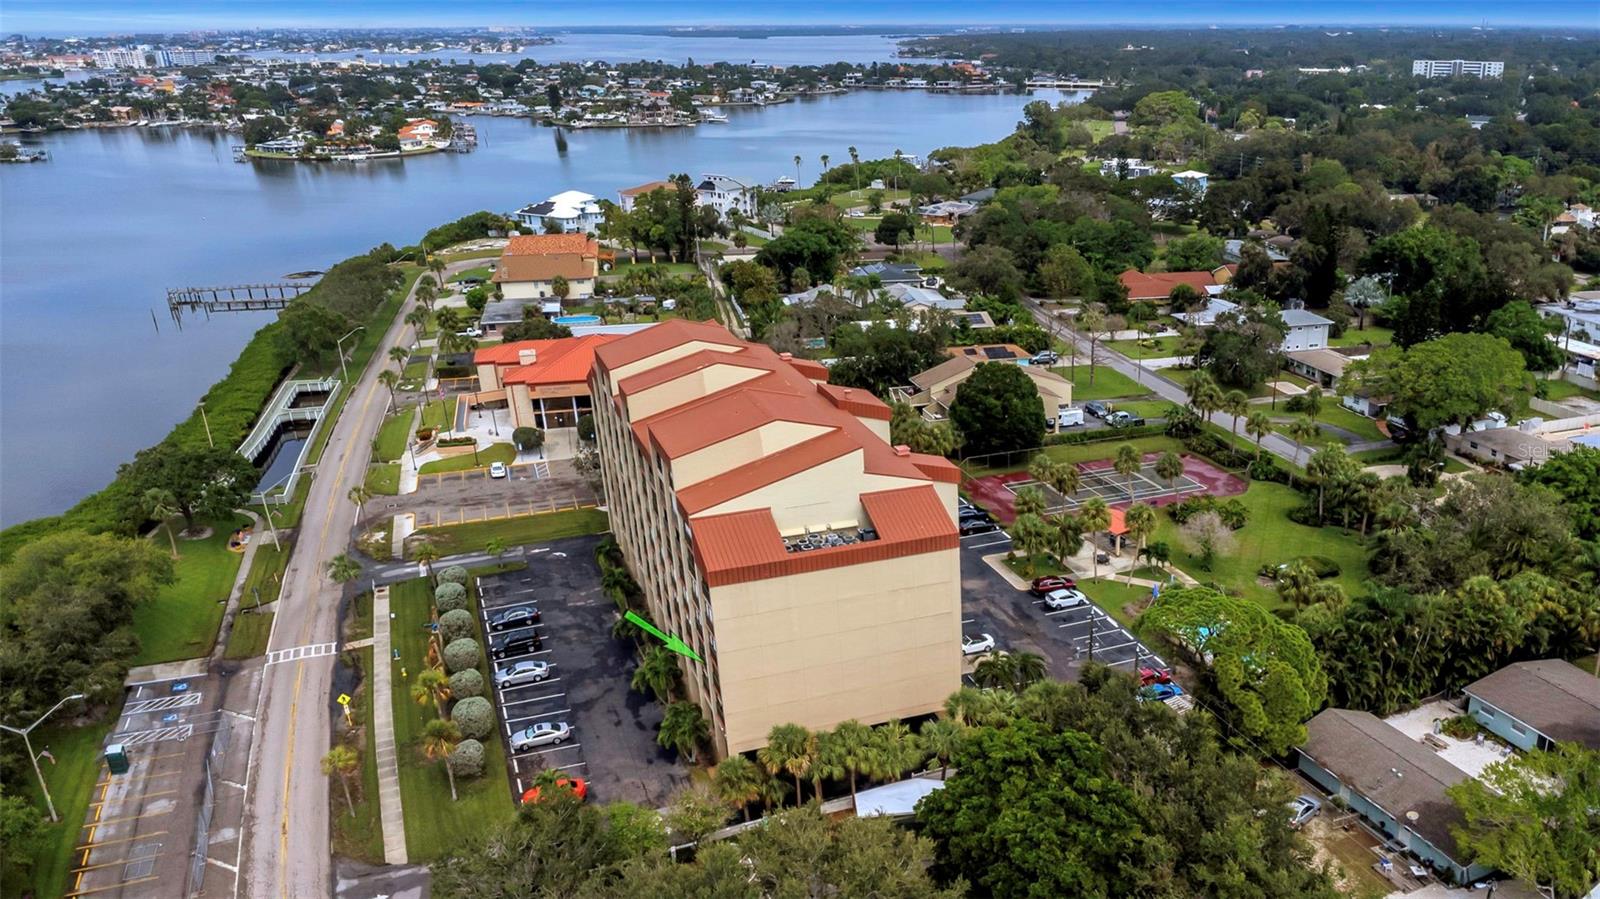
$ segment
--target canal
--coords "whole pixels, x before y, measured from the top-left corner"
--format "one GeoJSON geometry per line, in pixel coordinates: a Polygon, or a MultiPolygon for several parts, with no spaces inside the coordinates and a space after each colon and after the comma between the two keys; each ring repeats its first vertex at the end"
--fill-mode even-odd
{"type": "Polygon", "coordinates": [[[728,124],[664,130],[589,130],[566,133],[564,149],[553,131],[522,119],[476,117],[480,148],[474,153],[342,165],[232,161],[237,136],[212,131],[132,128],[62,132],[24,140],[51,153],[48,163],[0,169],[0,525],[59,512],[108,482],[119,464],[165,435],[227,367],[266,315],[240,314],[187,319],[181,334],[164,315],[167,287],[271,281],[291,272],[321,268],[380,243],[412,244],[431,226],[483,208],[506,212],[569,188],[614,198],[618,189],[678,172],[723,174],[760,184],[795,172],[793,156],[801,156],[803,182],[818,176],[821,153],[843,163],[852,144],[867,159],[995,140],[1012,131],[1029,99],[1082,99],[1055,92],[963,96],[909,91],[859,91],[757,109],[733,109],[728,124]]]}

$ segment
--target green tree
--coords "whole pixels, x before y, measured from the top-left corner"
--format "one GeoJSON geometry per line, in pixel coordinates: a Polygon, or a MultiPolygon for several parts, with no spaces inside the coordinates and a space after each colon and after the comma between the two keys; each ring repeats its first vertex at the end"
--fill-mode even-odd
{"type": "Polygon", "coordinates": [[[1134,503],[1125,512],[1125,524],[1130,538],[1134,541],[1138,551],[1142,552],[1149,536],[1154,533],[1158,523],[1158,517],[1155,509],[1150,505],[1143,503],[1134,503]]]}
{"type": "Polygon", "coordinates": [[[628,856],[623,831],[610,822],[614,808],[581,802],[568,791],[553,790],[537,803],[523,806],[516,815],[433,866],[430,894],[441,899],[530,899],[534,897],[576,896],[591,883],[610,885],[610,875],[628,856]]]}
{"type": "Polygon", "coordinates": [[[1263,410],[1258,410],[1250,413],[1245,424],[1246,433],[1254,438],[1256,443],[1256,458],[1259,459],[1261,455],[1263,438],[1274,432],[1274,424],[1269,414],[1263,410]]]}
{"type": "Polygon", "coordinates": [[[1425,226],[1405,229],[1376,241],[1362,263],[1363,271],[1388,276],[1395,299],[1385,305],[1394,327],[1394,341],[1401,348],[1431,340],[1449,332],[1467,331],[1500,302],[1485,270],[1481,248],[1475,239],[1436,227],[1425,226]]]}
{"type": "Polygon", "coordinates": [[[451,698],[450,677],[438,668],[423,668],[417,675],[410,688],[410,694],[413,701],[420,705],[433,705],[437,717],[444,717],[443,704],[451,698]]]}
{"type": "Polygon", "coordinates": [[[31,873],[35,857],[49,842],[50,826],[37,806],[21,796],[0,794],[0,843],[6,847],[6,867],[31,873]]]}
{"type": "Polygon", "coordinates": [[[1310,419],[1304,416],[1300,416],[1289,423],[1285,429],[1285,434],[1294,441],[1296,450],[1294,461],[1298,467],[1300,460],[1300,454],[1304,445],[1321,438],[1321,431],[1310,419]]]}
{"type": "Polygon", "coordinates": [[[1055,245],[1046,251],[1044,261],[1039,268],[1039,275],[1049,295],[1057,299],[1085,295],[1092,289],[1094,282],[1094,269],[1078,250],[1070,245],[1064,243],[1055,245]]]}
{"type": "Polygon", "coordinates": [[[696,747],[709,738],[709,727],[697,703],[682,701],[667,706],[659,729],[657,743],[665,748],[672,748],[683,758],[691,763],[695,761],[696,747]]]}
{"type": "Polygon", "coordinates": [[[1314,571],[1303,560],[1296,560],[1278,571],[1276,587],[1279,598],[1297,609],[1312,604],[1318,579],[1314,571]]]}
{"type": "Polygon", "coordinates": [[[667,703],[681,679],[681,672],[674,653],[662,646],[653,645],[644,654],[630,681],[630,687],[637,692],[652,694],[657,702],[667,703]]]}
{"type": "Polygon", "coordinates": [[[1133,479],[1142,467],[1142,456],[1132,444],[1124,443],[1118,447],[1113,464],[1114,471],[1126,479],[1127,492],[1130,503],[1133,498],[1133,479]]]}
{"type": "Polygon", "coordinates": [[[152,519],[160,522],[169,539],[169,545],[172,559],[178,560],[179,553],[170,519],[182,512],[172,491],[158,487],[153,487],[144,491],[140,498],[143,512],[152,519]]]}
{"type": "Polygon", "coordinates": [[[732,808],[743,812],[744,820],[750,821],[749,805],[761,799],[761,786],[765,776],[760,768],[746,756],[735,754],[725,759],[716,766],[712,776],[712,783],[719,797],[732,808]]]}
{"type": "Polygon", "coordinates": [[[1250,409],[1249,396],[1240,390],[1230,390],[1222,398],[1219,409],[1232,417],[1232,434],[1236,439],[1241,419],[1249,414],[1250,409]]]}
{"type": "Polygon", "coordinates": [[[946,718],[926,722],[918,735],[924,750],[934,759],[940,763],[940,780],[945,781],[947,777],[949,763],[959,750],[966,735],[966,729],[957,721],[946,718]]]}
{"type": "Polygon", "coordinates": [[[1504,339],[1522,356],[1525,368],[1532,372],[1550,372],[1560,367],[1565,362],[1565,355],[1557,344],[1549,339],[1552,334],[1561,332],[1560,319],[1546,318],[1525,300],[1517,300],[1495,310],[1486,319],[1484,330],[1488,333],[1504,339]]]}
{"type": "Polygon", "coordinates": [[[462,740],[462,733],[455,722],[440,718],[433,718],[425,723],[421,738],[420,748],[427,759],[443,764],[449,784],[452,802],[458,799],[453,772],[446,763],[450,754],[462,740]]]}
{"type": "MultiPolygon", "coordinates": [[[[1110,526],[1111,522],[1110,510],[1104,499],[1095,496],[1084,502],[1077,513],[1076,520],[1082,534],[1097,535],[1104,533],[1110,526]]],[[[1092,560],[1094,577],[1098,578],[1098,549],[1093,547],[1092,560]]]]}
{"type": "Polygon", "coordinates": [[[1465,424],[1489,410],[1509,407],[1517,394],[1530,386],[1521,355],[1504,338],[1487,334],[1453,333],[1403,349],[1395,348],[1378,350],[1370,358],[1353,363],[1345,374],[1351,387],[1390,397],[1390,414],[1403,416],[1416,430],[1427,431],[1446,424],[1465,424]]]}
{"type": "Polygon", "coordinates": [[[1023,555],[1022,567],[1025,576],[1030,576],[1034,573],[1037,556],[1045,552],[1052,538],[1052,531],[1039,515],[1032,513],[1022,513],[1017,515],[1012,524],[1010,530],[1014,547],[1023,555]]]}
{"type": "Polygon", "coordinates": [[[501,333],[502,344],[529,340],[559,339],[573,336],[571,330],[565,326],[556,324],[541,313],[533,306],[524,307],[522,320],[502,328],[501,333]]]}
{"type": "Polygon", "coordinates": [[[898,251],[903,241],[915,235],[915,221],[908,214],[901,212],[889,212],[882,217],[874,228],[874,238],[878,243],[893,246],[898,251]]]}
{"type": "Polygon", "coordinates": [[[816,755],[816,738],[809,730],[797,724],[779,724],[770,729],[767,745],[757,750],[757,759],[771,776],[776,777],[786,773],[793,778],[797,803],[801,794],[800,779],[807,774],[816,755]]]}
{"type": "Polygon", "coordinates": [[[359,578],[362,572],[361,564],[346,554],[341,553],[327,564],[329,578],[337,583],[344,584],[359,578]]]}
{"type": "Polygon", "coordinates": [[[331,778],[337,776],[340,780],[350,813],[354,817],[355,811],[349,781],[350,776],[360,768],[360,759],[354,750],[342,744],[333,746],[322,758],[321,767],[324,775],[331,778]]]}
{"type": "Polygon", "coordinates": [[[571,291],[571,285],[564,276],[557,275],[552,279],[551,286],[551,292],[557,299],[560,304],[565,306],[571,291]]]}
{"type": "Polygon", "coordinates": [[[966,380],[959,385],[951,409],[951,419],[962,438],[966,455],[979,455],[1036,447],[1042,442],[1044,431],[1044,407],[1033,381],[1017,366],[1004,363],[980,363],[966,380]]]}
{"type": "Polygon", "coordinates": [[[349,318],[321,304],[302,297],[290,303],[278,316],[279,327],[274,338],[280,352],[284,357],[309,364],[322,364],[335,356],[337,340],[351,328],[351,322],[349,318]]]}
{"type": "Polygon", "coordinates": [[[1156,475],[1167,481],[1169,487],[1174,486],[1177,479],[1184,474],[1184,462],[1180,455],[1171,451],[1166,451],[1157,460],[1154,469],[1156,475]]]}
{"type": "Polygon", "coordinates": [[[1525,469],[1518,476],[1525,483],[1546,487],[1559,495],[1572,518],[1576,533],[1586,540],[1600,539],[1600,448],[1575,446],[1571,451],[1552,455],[1541,464],[1525,469]]]}
{"type": "MultiPolygon", "coordinates": [[[[127,484],[139,504],[151,490],[164,491],[163,499],[173,501],[185,520],[185,531],[193,531],[198,518],[228,519],[236,509],[248,505],[252,488],[260,476],[250,462],[227,446],[207,447],[184,447],[168,441],[138,452],[133,461],[118,468],[118,481],[127,484]]],[[[137,514],[143,516],[149,514],[140,508],[137,514]]]]}
{"type": "Polygon", "coordinates": [[[1223,240],[1201,232],[1167,243],[1165,256],[1166,266],[1169,271],[1212,271],[1222,264],[1223,240]]]}
{"type": "Polygon", "coordinates": [[[709,784],[701,781],[688,783],[671,797],[664,820],[670,831],[678,838],[675,842],[697,842],[724,824],[729,816],[729,810],[712,792],[709,784]]]}

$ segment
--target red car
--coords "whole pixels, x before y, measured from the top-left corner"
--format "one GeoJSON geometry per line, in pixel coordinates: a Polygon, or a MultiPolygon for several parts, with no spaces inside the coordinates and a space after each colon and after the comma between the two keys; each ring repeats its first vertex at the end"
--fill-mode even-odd
{"type": "Polygon", "coordinates": [[[1057,590],[1071,590],[1076,589],[1076,584],[1073,578],[1061,576],[1044,576],[1033,580],[1029,591],[1035,596],[1041,597],[1057,590]]]}
{"type": "Polygon", "coordinates": [[[1157,684],[1171,684],[1171,675],[1170,670],[1147,667],[1141,667],[1138,671],[1141,687],[1149,686],[1157,684]]]}
{"type": "MultiPolygon", "coordinates": [[[[569,790],[581,801],[585,799],[587,794],[587,784],[584,778],[560,776],[554,782],[555,787],[569,790]]],[[[525,791],[521,798],[522,804],[530,804],[539,801],[541,790],[540,786],[536,785],[525,791]]]]}

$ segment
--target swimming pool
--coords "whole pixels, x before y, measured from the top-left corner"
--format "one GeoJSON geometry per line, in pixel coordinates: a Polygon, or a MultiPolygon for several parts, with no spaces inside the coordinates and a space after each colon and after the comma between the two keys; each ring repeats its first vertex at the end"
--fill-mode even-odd
{"type": "Polygon", "coordinates": [[[592,314],[580,314],[576,315],[559,316],[552,319],[553,323],[560,325],[572,325],[597,324],[602,321],[600,316],[592,314]]]}

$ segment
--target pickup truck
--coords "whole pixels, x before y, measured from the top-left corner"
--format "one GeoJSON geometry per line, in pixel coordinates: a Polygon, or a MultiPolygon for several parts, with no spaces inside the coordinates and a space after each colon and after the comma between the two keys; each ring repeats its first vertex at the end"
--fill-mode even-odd
{"type": "Polygon", "coordinates": [[[1121,428],[1139,426],[1146,424],[1146,420],[1141,417],[1136,417],[1125,411],[1115,411],[1104,417],[1104,421],[1110,428],[1121,428]]]}

